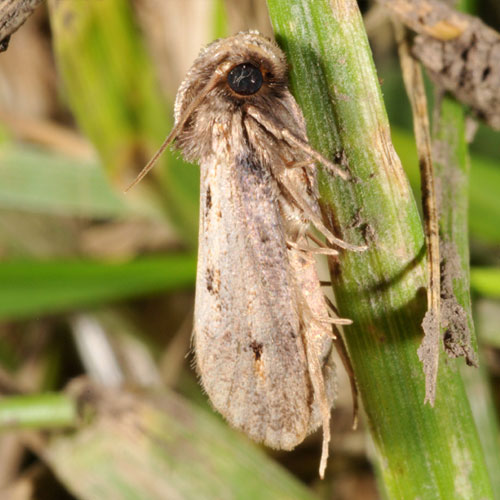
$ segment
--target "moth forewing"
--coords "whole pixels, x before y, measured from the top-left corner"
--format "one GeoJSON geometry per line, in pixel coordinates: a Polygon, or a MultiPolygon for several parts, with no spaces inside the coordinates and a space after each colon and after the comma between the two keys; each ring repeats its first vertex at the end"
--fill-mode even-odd
{"type": "MultiPolygon", "coordinates": [[[[225,155],[223,163],[216,154],[211,161],[201,163],[202,177],[202,202],[200,208],[201,226],[195,312],[194,345],[198,369],[204,386],[213,404],[230,422],[253,438],[275,448],[290,449],[302,441],[310,430],[312,390],[302,332],[301,304],[297,301],[295,275],[289,261],[284,230],[276,200],[278,188],[268,169],[258,163],[249,150],[244,148],[225,155]]],[[[234,120],[231,125],[236,128],[241,122],[234,120]]]]}
{"type": "MultiPolygon", "coordinates": [[[[213,44],[213,54],[219,66],[230,58],[235,66],[258,61],[274,79],[274,83],[252,99],[234,96],[234,89],[221,88],[206,96],[178,141],[189,157],[197,153],[201,168],[200,238],[195,313],[194,344],[198,370],[204,387],[216,409],[233,425],[255,439],[275,448],[291,449],[322,423],[324,440],[320,474],[323,475],[328,453],[330,408],[333,400],[332,381],[331,343],[326,326],[314,321],[316,315],[325,319],[328,315],[315,270],[306,254],[288,246],[288,242],[301,240],[308,225],[300,207],[285,198],[282,188],[283,182],[293,185],[302,198],[308,200],[311,211],[319,217],[319,209],[315,200],[315,179],[303,170],[287,170],[287,165],[307,158],[304,154],[283,141],[276,131],[290,128],[295,136],[306,141],[304,120],[286,85],[286,68],[283,55],[275,45],[258,35],[247,33],[213,44]],[[254,109],[271,116],[263,125],[245,112],[245,105],[251,102],[254,109]],[[270,122],[276,124],[276,130],[269,126],[270,122]],[[226,58],[220,56],[227,50],[226,58]]],[[[211,74],[203,68],[212,61],[208,47],[190,73],[199,88],[205,88],[200,76],[211,74]]],[[[185,82],[179,101],[183,101],[189,93],[196,98],[189,84],[185,82]]],[[[180,102],[176,106],[179,117],[188,104],[180,102]]]]}

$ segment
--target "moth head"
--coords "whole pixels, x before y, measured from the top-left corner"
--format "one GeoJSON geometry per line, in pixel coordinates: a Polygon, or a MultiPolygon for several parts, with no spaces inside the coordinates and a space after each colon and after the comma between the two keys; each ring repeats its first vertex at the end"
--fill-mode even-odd
{"type": "Polygon", "coordinates": [[[287,78],[287,65],[285,55],[274,42],[254,31],[245,32],[223,39],[216,40],[203,49],[187,74],[177,93],[175,108],[175,116],[176,124],[181,122],[191,103],[196,102],[200,104],[207,98],[217,98],[237,106],[248,101],[253,101],[280,93],[286,88],[287,78]]]}
{"type": "MultiPolygon", "coordinates": [[[[230,37],[214,41],[202,50],[181,84],[177,93],[174,110],[175,120],[174,127],[158,151],[143,169],[134,181],[126,190],[127,192],[146,175],[169,144],[177,139],[178,145],[188,159],[195,159],[199,154],[200,147],[193,144],[190,128],[201,110],[207,110],[214,115],[232,111],[246,102],[265,108],[272,107],[273,98],[279,97],[286,92],[287,76],[287,65],[285,56],[276,43],[254,31],[239,33],[230,37]]],[[[201,128],[210,134],[210,123],[203,123],[201,128]]]]}

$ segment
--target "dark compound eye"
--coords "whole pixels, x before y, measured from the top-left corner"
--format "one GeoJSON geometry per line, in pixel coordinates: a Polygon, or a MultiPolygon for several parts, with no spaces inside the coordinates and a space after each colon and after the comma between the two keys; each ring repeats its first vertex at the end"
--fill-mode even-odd
{"type": "Polygon", "coordinates": [[[251,95],[256,93],[261,88],[263,81],[263,77],[261,71],[256,67],[249,63],[245,63],[234,67],[228,74],[227,79],[229,85],[233,91],[241,95],[251,95]]]}

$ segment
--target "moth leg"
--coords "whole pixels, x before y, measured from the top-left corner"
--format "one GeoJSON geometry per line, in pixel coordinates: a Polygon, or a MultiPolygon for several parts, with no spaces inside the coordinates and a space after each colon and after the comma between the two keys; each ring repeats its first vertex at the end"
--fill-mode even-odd
{"type": "MultiPolygon", "coordinates": [[[[335,347],[345,369],[350,381],[351,392],[353,403],[353,414],[352,427],[354,431],[357,427],[359,406],[358,397],[358,391],[353,368],[345,344],[341,335],[336,326],[333,326],[333,335],[332,337],[335,347]]],[[[323,296],[326,302],[335,315],[339,316],[338,310],[332,302],[327,296],[323,296]]]]}
{"type": "MultiPolygon", "coordinates": [[[[316,151],[304,140],[296,136],[280,123],[270,119],[253,106],[247,104],[244,109],[248,115],[278,140],[283,140],[289,144],[297,146],[312,159],[316,160],[333,169],[335,173],[344,179],[349,179],[348,174],[329,161],[316,151]]],[[[298,206],[312,223],[332,244],[345,249],[353,251],[363,251],[367,249],[367,245],[359,246],[350,244],[336,237],[327,229],[311,207],[308,204],[287,182],[284,176],[280,176],[279,182],[288,192],[292,201],[298,206]]]]}
{"type": "MultiPolygon", "coordinates": [[[[323,296],[327,303],[332,309],[335,313],[336,317],[326,316],[320,316],[310,311],[311,319],[321,325],[325,324],[342,325],[350,325],[354,322],[348,318],[341,318],[335,308],[332,302],[325,296],[323,296]]],[[[310,248],[302,246],[292,241],[287,241],[288,248],[292,248],[304,253],[310,258],[313,254],[318,253],[325,254],[324,250],[329,250],[335,252],[334,256],[339,253],[335,249],[322,249],[310,248]]],[[[329,332],[329,336],[333,336],[333,332],[329,332]]],[[[310,262],[314,263],[314,259],[311,259],[310,262]]],[[[309,310],[309,308],[306,301],[306,306],[309,310]]]]}
{"type": "MultiPolygon", "coordinates": [[[[336,325],[349,325],[354,324],[352,320],[347,318],[333,317],[327,316],[329,317],[314,317],[313,320],[322,323],[336,325]]],[[[333,338],[334,338],[334,334],[332,333],[329,335],[333,338]]]]}
{"type": "Polygon", "coordinates": [[[306,236],[314,242],[320,247],[325,247],[325,245],[323,241],[322,241],[309,231],[307,231],[306,234],[306,236]]]}
{"type": "MultiPolygon", "coordinates": [[[[306,236],[319,246],[317,247],[319,248],[314,248],[315,252],[314,253],[329,255],[336,255],[330,252],[332,250],[330,247],[326,246],[324,242],[318,238],[312,233],[310,231],[306,231],[306,236]],[[320,249],[325,251],[319,251],[320,249]]],[[[337,256],[340,252],[336,252],[337,256]]]]}
{"type": "Polygon", "coordinates": [[[307,141],[295,135],[287,128],[277,121],[270,119],[253,106],[251,105],[246,105],[245,110],[250,117],[263,127],[278,140],[282,140],[286,142],[290,145],[298,148],[310,158],[315,160],[322,164],[344,180],[348,180],[350,177],[349,173],[342,169],[336,164],[326,158],[309,145],[307,141]]]}
{"type": "Polygon", "coordinates": [[[340,248],[353,251],[363,251],[369,248],[365,245],[359,246],[348,243],[334,236],[326,227],[321,220],[319,216],[315,214],[313,209],[309,205],[302,197],[287,181],[282,175],[278,180],[283,192],[287,194],[287,198],[293,202],[304,214],[309,220],[325,237],[330,243],[340,248]]]}
{"type": "Polygon", "coordinates": [[[324,286],[327,287],[325,286],[331,287],[333,282],[329,281],[320,280],[320,286],[324,286]]]}
{"type": "MultiPolygon", "coordinates": [[[[308,364],[314,391],[318,399],[318,403],[322,419],[323,435],[322,453],[320,463],[320,477],[323,479],[329,453],[330,431],[330,410],[327,398],[322,369],[319,361],[320,357],[315,347],[314,336],[306,328],[306,335],[305,335],[308,364]]],[[[352,426],[353,430],[357,429],[359,408],[359,395],[353,368],[344,342],[342,337],[334,325],[332,335],[334,345],[349,378],[352,398],[353,402],[353,409],[352,426]]]]}
{"type": "MultiPolygon", "coordinates": [[[[357,429],[359,412],[359,395],[354,372],[346,346],[342,337],[336,326],[332,325],[333,330],[331,336],[333,343],[346,372],[349,378],[353,406],[352,425],[353,430],[357,429]]],[[[326,462],[328,455],[328,448],[325,449],[325,439],[329,439],[326,443],[327,448],[330,438],[328,426],[328,436],[326,436],[325,425],[325,419],[323,418],[323,429],[324,434],[323,447],[320,469],[320,475],[322,476],[321,472],[326,466],[326,462]]],[[[321,388],[314,387],[315,392],[318,394],[320,401],[319,403],[322,416],[324,417],[323,411],[323,404],[325,404],[328,412],[328,424],[330,412],[327,402],[322,404],[322,400],[321,388]]],[[[321,375],[321,368],[312,365],[320,365],[317,356],[314,363],[309,363],[309,368],[312,373],[315,373],[318,368],[321,375]]],[[[324,382],[321,376],[321,383],[317,385],[322,385],[324,390],[324,382]]],[[[307,356],[309,357],[309,348],[307,356]]],[[[326,400],[326,393],[325,395],[325,402],[326,400]]]]}
{"type": "Polygon", "coordinates": [[[285,167],[289,169],[304,168],[315,168],[315,167],[314,163],[309,160],[305,160],[303,161],[299,161],[285,162],[285,167]]]}
{"type": "Polygon", "coordinates": [[[357,429],[359,408],[359,395],[354,372],[348,352],[342,337],[334,325],[333,328],[335,335],[333,342],[344,367],[349,378],[353,403],[352,430],[357,429]]]}
{"type": "MultiPolygon", "coordinates": [[[[335,316],[336,317],[330,317],[326,318],[322,317],[316,317],[315,320],[319,322],[332,324],[335,325],[349,325],[354,324],[352,320],[348,318],[341,318],[336,308],[329,298],[325,294],[323,297],[326,303],[331,309],[335,316]]],[[[332,333],[332,337],[335,338],[334,334],[332,333]]]]}
{"type": "MultiPolygon", "coordinates": [[[[337,316],[339,316],[339,313],[336,307],[333,303],[329,298],[329,297],[325,295],[324,298],[326,303],[333,313],[337,316]]],[[[330,284],[331,286],[331,281],[330,284]]]]}
{"type": "MultiPolygon", "coordinates": [[[[318,316],[329,316],[322,299],[323,295],[319,287],[315,267],[315,260],[312,255],[303,253],[292,246],[287,250],[291,266],[295,273],[297,301],[301,310],[300,317],[300,323],[305,351],[308,372],[312,387],[319,418],[323,429],[322,451],[319,471],[320,477],[324,477],[329,452],[330,432],[330,411],[331,403],[329,399],[323,372],[322,351],[329,334],[332,330],[321,322],[314,320],[318,316]]],[[[298,242],[301,243],[304,238],[300,236],[298,242]]]]}
{"type": "Polygon", "coordinates": [[[319,471],[319,475],[323,480],[329,454],[330,432],[330,419],[331,413],[328,401],[321,363],[314,331],[310,327],[305,329],[305,341],[306,353],[311,382],[313,386],[313,390],[316,395],[321,416],[323,432],[322,450],[319,471]]]}
{"type": "Polygon", "coordinates": [[[311,254],[318,254],[323,255],[336,256],[340,254],[337,250],[326,247],[321,247],[317,248],[313,247],[301,246],[296,243],[292,241],[287,241],[287,245],[300,251],[311,254]]]}

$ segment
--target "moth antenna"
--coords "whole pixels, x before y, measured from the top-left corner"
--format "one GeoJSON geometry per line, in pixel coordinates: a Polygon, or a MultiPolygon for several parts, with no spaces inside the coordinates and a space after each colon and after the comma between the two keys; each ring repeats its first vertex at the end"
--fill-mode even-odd
{"type": "Polygon", "coordinates": [[[217,68],[213,75],[202,90],[200,92],[191,102],[187,107],[176,124],[159,149],[140,172],[132,183],[126,188],[124,192],[127,193],[145,177],[154,166],[169,144],[175,140],[194,111],[201,103],[210,91],[212,91],[219,82],[227,70],[224,64],[221,67],[217,68]]]}
{"type": "Polygon", "coordinates": [[[271,121],[265,116],[255,107],[251,105],[247,105],[245,109],[249,115],[269,132],[273,134],[277,139],[281,139],[303,151],[306,155],[322,164],[331,170],[337,175],[344,180],[350,179],[349,173],[342,169],[336,164],[325,157],[309,145],[308,142],[298,137],[280,123],[271,121]]]}
{"type": "Polygon", "coordinates": [[[174,140],[177,135],[179,131],[176,126],[174,127],[161,146],[154,155],[140,172],[134,180],[124,191],[124,193],[127,193],[145,177],[154,166],[159,158],[170,143],[174,140]]]}

